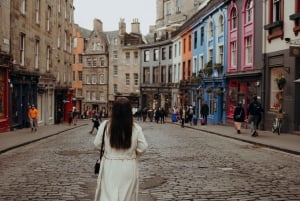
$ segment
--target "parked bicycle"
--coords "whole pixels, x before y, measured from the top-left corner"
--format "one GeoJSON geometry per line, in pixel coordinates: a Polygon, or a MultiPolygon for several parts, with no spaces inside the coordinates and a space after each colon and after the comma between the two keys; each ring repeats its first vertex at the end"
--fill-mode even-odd
{"type": "Polygon", "coordinates": [[[276,118],[273,119],[272,124],[272,131],[273,133],[277,132],[278,135],[280,135],[282,124],[282,120],[284,116],[285,115],[281,112],[279,112],[278,114],[277,112],[276,118]]]}

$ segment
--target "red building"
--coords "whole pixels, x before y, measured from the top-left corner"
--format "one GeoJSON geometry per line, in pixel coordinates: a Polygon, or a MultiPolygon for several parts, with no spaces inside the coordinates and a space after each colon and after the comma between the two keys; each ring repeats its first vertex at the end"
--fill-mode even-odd
{"type": "Polygon", "coordinates": [[[0,132],[5,132],[9,130],[9,120],[8,101],[8,95],[9,85],[8,74],[10,63],[10,59],[11,57],[9,55],[0,53],[0,132]]]}

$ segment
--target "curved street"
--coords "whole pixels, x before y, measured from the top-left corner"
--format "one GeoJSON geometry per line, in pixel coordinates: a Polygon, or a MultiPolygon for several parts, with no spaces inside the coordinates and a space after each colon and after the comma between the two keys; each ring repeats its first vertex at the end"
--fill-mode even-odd
{"type": "MultiPolygon", "coordinates": [[[[177,124],[159,124],[146,122],[140,124],[143,128],[150,147],[140,161],[140,201],[166,201],[233,200],[300,200],[300,160],[298,156],[254,145],[188,128],[182,128],[177,124]]],[[[91,127],[91,122],[87,125],[69,130],[40,141],[8,151],[0,155],[0,177],[1,181],[0,188],[0,200],[6,201],[15,200],[21,201],[30,200],[40,201],[45,200],[68,200],[89,201],[93,199],[96,182],[96,177],[93,173],[93,166],[98,155],[93,146],[94,135],[87,134],[91,127]]]]}

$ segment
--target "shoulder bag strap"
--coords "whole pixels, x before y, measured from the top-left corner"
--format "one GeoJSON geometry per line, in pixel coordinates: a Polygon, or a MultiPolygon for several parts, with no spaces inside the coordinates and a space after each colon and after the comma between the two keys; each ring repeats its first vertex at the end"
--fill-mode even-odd
{"type": "Polygon", "coordinates": [[[100,154],[100,161],[102,157],[104,152],[104,145],[105,133],[107,125],[106,123],[103,131],[103,133],[102,140],[100,154]]]}

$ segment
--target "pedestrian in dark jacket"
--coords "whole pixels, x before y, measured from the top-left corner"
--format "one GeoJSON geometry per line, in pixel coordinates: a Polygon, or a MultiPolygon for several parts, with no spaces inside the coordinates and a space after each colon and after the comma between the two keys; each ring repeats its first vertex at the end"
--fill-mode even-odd
{"type": "Polygon", "coordinates": [[[238,134],[242,133],[241,132],[241,128],[243,121],[244,123],[245,117],[245,113],[244,108],[243,108],[241,103],[238,103],[238,104],[235,109],[234,112],[234,116],[233,114],[234,120],[234,126],[238,134]]]}
{"type": "Polygon", "coordinates": [[[202,124],[206,125],[207,123],[207,117],[209,112],[209,108],[207,104],[205,102],[203,105],[202,103],[200,114],[201,112],[201,116],[203,120],[204,118],[204,123],[202,124]]]}
{"type": "Polygon", "coordinates": [[[253,99],[253,101],[249,104],[248,111],[248,123],[251,129],[251,133],[253,137],[258,136],[257,129],[257,122],[261,120],[259,119],[262,112],[264,111],[261,105],[262,104],[258,102],[257,97],[258,96],[254,96],[253,99]]]}

